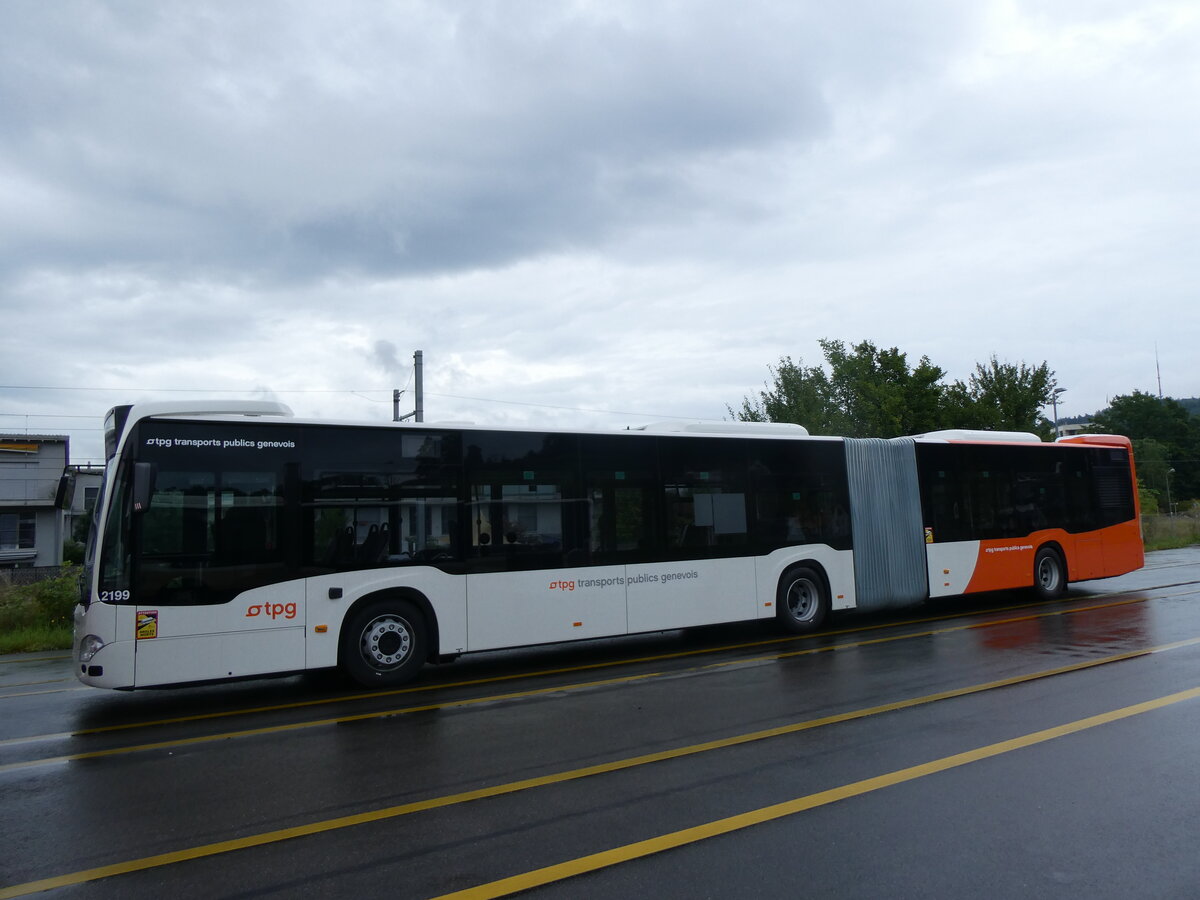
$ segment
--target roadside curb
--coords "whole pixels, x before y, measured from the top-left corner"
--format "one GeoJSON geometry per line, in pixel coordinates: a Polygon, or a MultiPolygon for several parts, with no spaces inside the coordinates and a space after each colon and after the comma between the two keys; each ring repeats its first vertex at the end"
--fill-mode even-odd
{"type": "Polygon", "coordinates": [[[72,659],[70,650],[60,650],[6,654],[0,654],[0,666],[9,663],[61,661],[72,659]]]}

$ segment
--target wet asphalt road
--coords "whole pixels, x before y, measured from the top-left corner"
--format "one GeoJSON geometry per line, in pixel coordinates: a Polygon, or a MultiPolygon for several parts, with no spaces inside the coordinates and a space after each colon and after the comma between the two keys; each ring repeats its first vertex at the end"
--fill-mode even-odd
{"type": "Polygon", "coordinates": [[[1074,586],[1065,601],[1041,605],[1020,594],[988,595],[882,616],[840,618],[822,635],[789,639],[758,623],[476,656],[426,672],[406,691],[364,694],[325,674],[132,695],[80,687],[60,653],[0,658],[0,899],[44,888],[62,897],[431,897],[478,888],[463,896],[630,897],[1197,897],[1200,888],[1200,548],[1152,554],[1141,573],[1074,586]]]}

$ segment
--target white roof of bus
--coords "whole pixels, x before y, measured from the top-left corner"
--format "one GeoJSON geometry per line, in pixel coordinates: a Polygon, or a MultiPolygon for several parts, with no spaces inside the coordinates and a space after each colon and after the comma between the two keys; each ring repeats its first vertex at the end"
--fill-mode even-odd
{"type": "MultiPolygon", "coordinates": [[[[130,423],[148,417],[203,419],[230,421],[256,417],[284,418],[298,424],[409,429],[451,429],[471,431],[553,432],[587,434],[661,434],[729,436],[768,438],[811,438],[821,440],[844,440],[841,436],[811,435],[802,425],[787,423],[740,422],[658,422],[618,429],[583,429],[498,426],[459,421],[395,422],[391,421],[331,420],[296,418],[289,406],[276,401],[199,400],[191,401],[136,403],[130,413],[130,423]]],[[[948,429],[910,436],[922,442],[986,442],[1045,443],[1036,434],[1025,432],[948,429]]]]}
{"type": "MultiPolygon", "coordinates": [[[[135,404],[130,411],[128,425],[148,417],[232,421],[258,417],[285,418],[294,424],[411,429],[434,429],[441,428],[471,431],[553,432],[593,434],[666,434],[757,437],[766,438],[803,438],[812,437],[802,425],[787,423],[737,422],[659,422],[617,429],[520,427],[490,425],[459,421],[394,422],[389,421],[337,420],[297,418],[287,405],[273,401],[201,401],[152,402],[135,404]]],[[[815,436],[827,440],[842,440],[836,436],[815,436]]]]}

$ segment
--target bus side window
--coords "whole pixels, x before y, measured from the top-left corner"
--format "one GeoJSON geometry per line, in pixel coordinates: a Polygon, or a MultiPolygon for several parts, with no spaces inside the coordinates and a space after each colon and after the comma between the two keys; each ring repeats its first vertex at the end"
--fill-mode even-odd
{"type": "Polygon", "coordinates": [[[1095,518],[1091,510],[1090,482],[1088,468],[1088,450],[1076,450],[1068,451],[1064,448],[1061,477],[1068,513],[1063,527],[1070,532],[1076,533],[1095,528],[1095,518]]]}
{"type": "Polygon", "coordinates": [[[623,558],[635,559],[650,548],[649,520],[647,512],[652,502],[645,489],[630,487],[592,488],[590,502],[589,547],[599,561],[617,561],[623,558]]]}
{"type": "Polygon", "coordinates": [[[470,568],[479,571],[526,570],[587,563],[589,550],[587,502],[580,489],[577,438],[568,435],[540,433],[473,432],[464,449],[471,547],[466,559],[470,568]]]}
{"type": "Polygon", "coordinates": [[[1094,506],[1098,527],[1106,527],[1134,519],[1133,493],[1129,473],[1128,456],[1124,450],[1104,448],[1093,450],[1091,454],[1093,493],[1095,500],[1094,506]]]}
{"type": "Polygon", "coordinates": [[[749,467],[751,482],[753,539],[759,552],[790,544],[821,543],[837,549],[849,549],[851,545],[849,507],[845,484],[845,460],[841,443],[787,443],[755,445],[749,467]]]}
{"type": "Polygon", "coordinates": [[[655,525],[661,517],[662,491],[658,476],[657,440],[645,436],[609,435],[594,435],[581,442],[581,467],[588,506],[587,543],[592,562],[613,564],[649,561],[661,557],[660,529],[655,525]]]}
{"type": "Polygon", "coordinates": [[[750,550],[746,485],[748,479],[745,447],[715,439],[677,440],[664,438],[660,444],[665,480],[663,491],[666,514],[666,544],[686,557],[714,557],[742,555],[750,550]]]}

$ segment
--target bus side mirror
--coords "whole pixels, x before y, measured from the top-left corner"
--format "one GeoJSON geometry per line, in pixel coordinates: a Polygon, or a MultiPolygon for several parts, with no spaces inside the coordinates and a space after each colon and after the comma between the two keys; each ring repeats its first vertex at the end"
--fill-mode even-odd
{"type": "Polygon", "coordinates": [[[153,464],[148,462],[135,462],[133,474],[133,493],[132,500],[134,513],[141,513],[147,511],[150,507],[152,494],[154,490],[155,474],[155,468],[153,464]]]}

